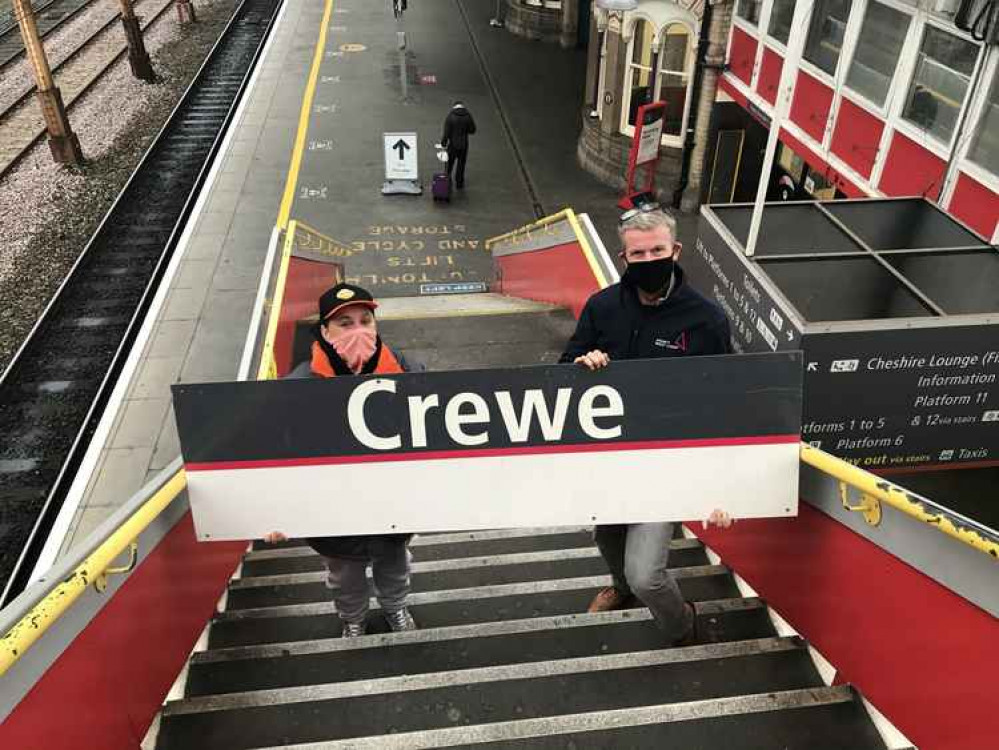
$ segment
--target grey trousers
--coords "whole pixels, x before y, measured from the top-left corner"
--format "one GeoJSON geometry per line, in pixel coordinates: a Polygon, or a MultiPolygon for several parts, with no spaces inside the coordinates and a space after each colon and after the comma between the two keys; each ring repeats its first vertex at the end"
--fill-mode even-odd
{"type": "Polygon", "coordinates": [[[598,526],[595,532],[595,541],[610,570],[615,588],[624,595],[634,594],[649,608],[657,625],[670,640],[676,640],[686,635],[693,623],[691,614],[684,605],[684,599],[674,578],[667,568],[672,530],[672,523],[647,523],[643,524],[598,526]]]}
{"type": "Polygon", "coordinates": [[[410,588],[410,553],[404,542],[374,546],[370,561],[344,558],[324,557],[328,572],[326,586],[332,590],[336,611],[344,622],[363,623],[367,616],[372,593],[366,573],[370,562],[375,595],[383,611],[387,613],[397,611],[405,607],[410,588]]]}

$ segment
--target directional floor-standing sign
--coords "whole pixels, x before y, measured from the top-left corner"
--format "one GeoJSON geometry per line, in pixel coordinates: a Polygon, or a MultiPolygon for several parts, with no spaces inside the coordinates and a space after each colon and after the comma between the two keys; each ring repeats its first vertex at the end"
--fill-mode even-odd
{"type": "Polygon", "coordinates": [[[385,182],[382,188],[382,194],[403,194],[418,195],[423,192],[418,176],[418,161],[417,134],[412,132],[403,133],[383,133],[383,146],[385,166],[385,182]]]}

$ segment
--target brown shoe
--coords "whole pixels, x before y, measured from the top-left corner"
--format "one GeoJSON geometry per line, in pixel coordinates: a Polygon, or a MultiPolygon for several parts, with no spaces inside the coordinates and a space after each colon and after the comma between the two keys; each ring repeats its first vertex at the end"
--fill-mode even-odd
{"type": "Polygon", "coordinates": [[[588,606],[587,613],[593,613],[611,611],[627,608],[634,599],[632,595],[624,595],[613,586],[602,588],[588,606]]]}

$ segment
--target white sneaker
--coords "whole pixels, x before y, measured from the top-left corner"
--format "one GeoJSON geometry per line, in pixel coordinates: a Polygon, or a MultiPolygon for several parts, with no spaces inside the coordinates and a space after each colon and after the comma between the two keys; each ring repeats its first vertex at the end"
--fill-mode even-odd
{"type": "Polygon", "coordinates": [[[412,631],[418,629],[418,627],[408,608],[404,607],[396,612],[386,612],[385,617],[390,627],[393,632],[399,632],[412,631]]]}
{"type": "Polygon", "coordinates": [[[364,622],[357,623],[351,622],[344,622],[343,625],[342,638],[353,638],[363,636],[366,634],[366,623],[364,622]]]}

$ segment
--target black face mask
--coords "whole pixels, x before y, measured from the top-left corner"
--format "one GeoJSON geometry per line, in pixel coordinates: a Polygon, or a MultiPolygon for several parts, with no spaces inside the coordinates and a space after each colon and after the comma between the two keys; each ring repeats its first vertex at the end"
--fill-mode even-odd
{"type": "Polygon", "coordinates": [[[663,291],[673,276],[675,263],[673,258],[663,258],[635,263],[628,263],[626,270],[622,278],[622,282],[635,286],[650,295],[663,291]]]}

